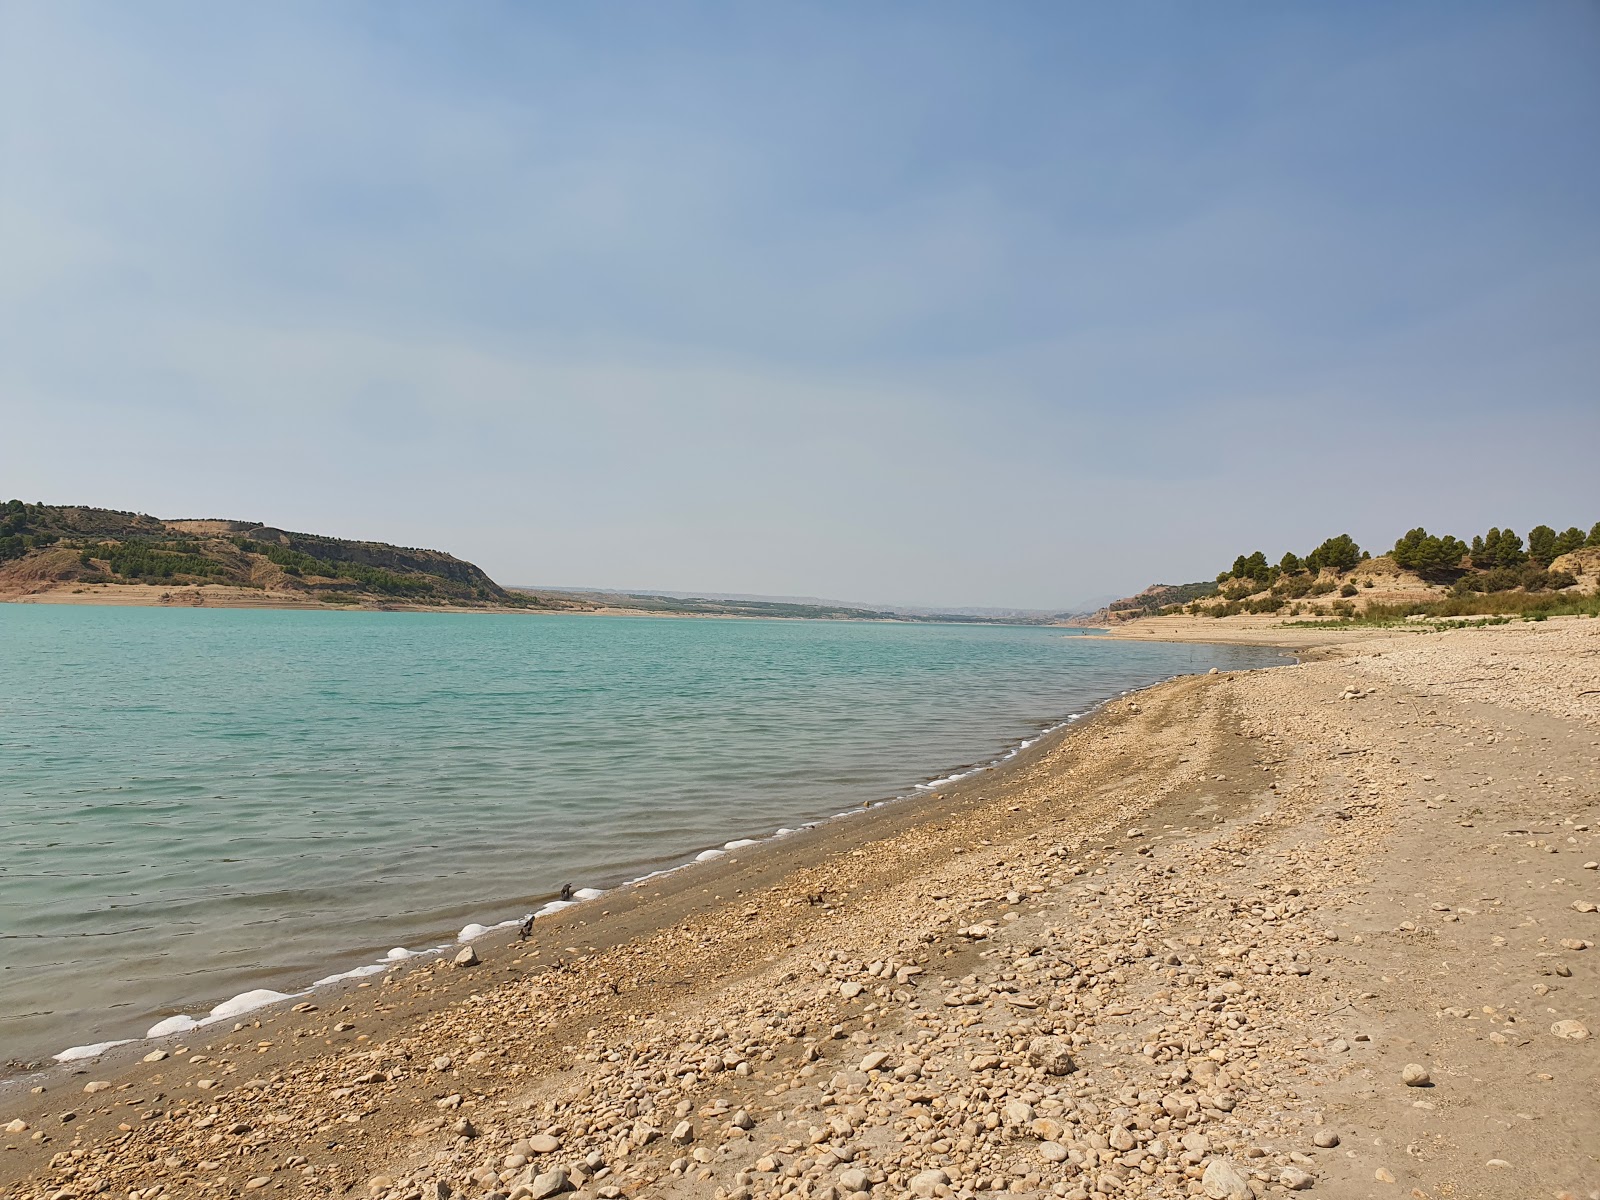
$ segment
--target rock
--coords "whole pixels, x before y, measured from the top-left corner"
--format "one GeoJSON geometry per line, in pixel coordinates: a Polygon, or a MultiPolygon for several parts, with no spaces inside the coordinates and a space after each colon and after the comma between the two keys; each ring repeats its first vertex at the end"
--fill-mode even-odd
{"type": "Polygon", "coordinates": [[[1404,1067],[1401,1074],[1401,1079],[1405,1086],[1412,1087],[1431,1087],[1431,1078],[1427,1069],[1419,1064],[1411,1063],[1404,1067]]]}
{"type": "Polygon", "coordinates": [[[1320,1148],[1336,1148],[1340,1143],[1339,1135],[1331,1130],[1322,1129],[1317,1131],[1313,1136],[1314,1145],[1320,1148]]]}
{"type": "Polygon", "coordinates": [[[1063,1076],[1073,1073],[1074,1064],[1066,1044],[1054,1037],[1037,1037],[1028,1042],[1027,1053],[1029,1064],[1044,1070],[1049,1076],[1063,1076]]]}
{"type": "Polygon", "coordinates": [[[863,990],[863,985],[855,981],[851,980],[842,982],[839,986],[839,993],[845,998],[853,998],[861,994],[863,990]]]}
{"type": "Polygon", "coordinates": [[[1282,1185],[1292,1191],[1310,1189],[1315,1181],[1313,1176],[1303,1169],[1295,1166],[1287,1166],[1280,1172],[1279,1181],[1282,1185]]]}
{"type": "Polygon", "coordinates": [[[92,1081],[84,1085],[83,1089],[84,1093],[93,1094],[112,1089],[113,1085],[107,1081],[92,1081]]]}
{"type": "Polygon", "coordinates": [[[1210,1200],[1253,1200],[1253,1194],[1243,1173],[1228,1160],[1214,1157],[1206,1166],[1201,1181],[1203,1194],[1210,1200]]]}
{"type": "Polygon", "coordinates": [[[452,1126],[452,1130],[457,1136],[467,1139],[475,1139],[478,1135],[478,1131],[469,1118],[463,1117],[452,1126]]]}
{"type": "Polygon", "coordinates": [[[461,950],[452,960],[455,966],[464,968],[479,965],[480,960],[472,946],[468,945],[461,950]]]}
{"type": "Polygon", "coordinates": [[[872,1185],[867,1172],[859,1168],[850,1168],[840,1173],[838,1177],[838,1184],[845,1192],[850,1193],[868,1191],[872,1185]]]}
{"type": "Polygon", "coordinates": [[[748,1131],[754,1127],[755,1122],[746,1110],[740,1109],[733,1116],[730,1121],[731,1126],[742,1131],[748,1131]]]}
{"type": "Polygon", "coordinates": [[[1380,1167],[1375,1170],[1374,1175],[1374,1179],[1378,1182],[1391,1184],[1396,1182],[1396,1178],[1391,1172],[1384,1168],[1380,1167]]]}
{"type": "Polygon", "coordinates": [[[1132,1133],[1124,1125],[1118,1125],[1113,1128],[1108,1136],[1108,1140],[1111,1148],[1120,1152],[1130,1151],[1136,1143],[1132,1133]]]}
{"type": "Polygon", "coordinates": [[[442,1180],[433,1180],[424,1184],[421,1190],[422,1200],[450,1200],[453,1194],[450,1185],[442,1180]]]}
{"type": "Polygon", "coordinates": [[[560,1141],[550,1134],[540,1133],[526,1139],[527,1146],[533,1154],[546,1154],[556,1152],[560,1147],[560,1141]]]}
{"type": "Polygon", "coordinates": [[[165,1050],[155,1050],[143,1056],[142,1061],[146,1063],[151,1063],[161,1061],[169,1057],[169,1053],[165,1050]]]}
{"type": "Polygon", "coordinates": [[[683,1120],[676,1125],[671,1134],[671,1141],[676,1144],[685,1145],[695,1140],[695,1130],[693,1124],[687,1120],[683,1120]]]}
{"type": "Polygon", "coordinates": [[[870,1072],[882,1068],[887,1062],[890,1056],[887,1052],[875,1051],[864,1056],[859,1069],[865,1072],[870,1072]]]}
{"type": "Polygon", "coordinates": [[[568,1173],[564,1168],[557,1168],[535,1176],[530,1183],[528,1195],[529,1200],[542,1200],[569,1190],[571,1185],[568,1173]]]}
{"type": "Polygon", "coordinates": [[[9,1122],[5,1127],[5,1132],[12,1134],[21,1133],[27,1131],[29,1127],[26,1121],[18,1118],[9,1122]]]}
{"type": "Polygon", "coordinates": [[[1008,1125],[1019,1126],[1027,1126],[1033,1119],[1033,1108],[1022,1100],[1014,1098],[1006,1102],[1003,1109],[1003,1118],[1008,1125]]]}
{"type": "Polygon", "coordinates": [[[1600,907],[1593,902],[1583,901],[1574,901],[1571,907],[1576,911],[1580,913],[1593,913],[1600,911],[1600,907]]]}
{"type": "Polygon", "coordinates": [[[1590,1036],[1589,1031],[1584,1025],[1575,1020],[1561,1020],[1551,1025],[1551,1032],[1555,1037],[1571,1040],[1584,1040],[1590,1036]]]}
{"type": "Polygon", "coordinates": [[[1059,1163],[1065,1161],[1068,1156],[1067,1148],[1058,1143],[1051,1140],[1040,1144],[1040,1155],[1049,1163],[1059,1163]]]}
{"type": "Polygon", "coordinates": [[[912,1178],[909,1185],[913,1194],[926,1200],[938,1194],[938,1189],[949,1186],[950,1180],[945,1170],[931,1169],[921,1172],[912,1178]]]}
{"type": "Polygon", "coordinates": [[[251,1178],[244,1185],[247,1190],[258,1190],[268,1186],[272,1181],[269,1176],[262,1175],[251,1178]]]}
{"type": "Polygon", "coordinates": [[[452,1060],[447,1056],[438,1056],[431,1061],[432,1068],[437,1071],[442,1071],[449,1070],[452,1065],[452,1060]]]}

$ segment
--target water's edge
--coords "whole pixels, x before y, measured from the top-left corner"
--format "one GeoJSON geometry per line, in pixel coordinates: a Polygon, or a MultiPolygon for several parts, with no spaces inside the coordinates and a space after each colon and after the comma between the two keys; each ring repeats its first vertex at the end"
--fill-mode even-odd
{"type": "MultiPolygon", "coordinates": [[[[1070,730],[1114,701],[1193,673],[1180,671],[1154,683],[1117,690],[1025,737],[1018,738],[998,755],[979,763],[951,768],[895,796],[864,800],[859,806],[752,837],[738,837],[702,850],[686,849],[669,857],[673,864],[631,877],[573,889],[571,900],[555,899],[511,917],[486,914],[485,922],[469,922],[451,940],[417,947],[396,946],[376,961],[336,970],[290,992],[267,987],[254,988],[222,1000],[200,1015],[175,1014],[155,1020],[143,1034],[71,1046],[53,1055],[54,1062],[68,1064],[96,1058],[114,1049],[141,1043],[176,1039],[192,1031],[241,1018],[247,1014],[279,1003],[301,1000],[323,990],[380,975],[407,961],[456,952],[477,939],[595,901],[618,889],[716,861],[734,851],[775,842],[803,830],[818,829],[887,805],[913,801],[987,772],[1007,768],[1023,753],[1067,735],[1070,730]]],[[[1261,646],[1263,652],[1280,654],[1286,662],[1236,670],[1266,669],[1299,661],[1290,649],[1261,646]]],[[[43,1064],[7,1064],[31,1073],[43,1064]]],[[[156,1017],[162,1006],[155,1005],[146,1020],[156,1017]]]]}

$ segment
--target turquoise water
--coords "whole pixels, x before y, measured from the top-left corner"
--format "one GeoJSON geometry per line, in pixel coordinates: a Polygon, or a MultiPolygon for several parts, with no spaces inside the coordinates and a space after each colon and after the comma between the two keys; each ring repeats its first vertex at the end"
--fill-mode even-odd
{"type": "Polygon", "coordinates": [[[733,838],[761,837],[876,800],[914,794],[918,784],[982,762],[1116,692],[1177,674],[1283,661],[1268,650],[1114,642],[1056,629],[938,625],[0,605],[0,807],[6,846],[0,865],[0,1061],[38,1058],[73,1044],[136,1036],[168,1013],[196,1013],[251,987],[296,991],[327,973],[369,962],[392,946],[437,946],[466,924],[517,918],[551,898],[563,882],[603,888],[690,859],[733,838]]]}

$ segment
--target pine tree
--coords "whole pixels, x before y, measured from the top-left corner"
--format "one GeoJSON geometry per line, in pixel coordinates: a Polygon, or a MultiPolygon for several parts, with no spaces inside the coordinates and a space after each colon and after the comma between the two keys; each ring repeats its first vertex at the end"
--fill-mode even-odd
{"type": "Polygon", "coordinates": [[[1558,535],[1556,531],[1548,525],[1541,524],[1531,528],[1528,537],[1528,557],[1542,567],[1547,567],[1556,555],[1555,546],[1558,535]]]}
{"type": "Polygon", "coordinates": [[[1557,558],[1573,552],[1583,546],[1585,536],[1582,530],[1574,526],[1559,534],[1555,543],[1553,557],[1557,558]]]}

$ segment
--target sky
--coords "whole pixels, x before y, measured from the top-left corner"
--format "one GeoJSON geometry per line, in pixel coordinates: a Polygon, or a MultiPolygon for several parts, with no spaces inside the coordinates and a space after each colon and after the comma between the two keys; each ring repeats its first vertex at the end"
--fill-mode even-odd
{"type": "Polygon", "coordinates": [[[1584,0],[1513,3],[675,3],[88,3],[0,0],[0,496],[213,518],[447,549],[509,583],[821,596],[869,602],[1043,608],[1213,575],[1242,551],[1301,552],[1342,531],[1378,552],[1414,524],[1451,533],[1600,521],[1600,8],[1584,0]]]}

